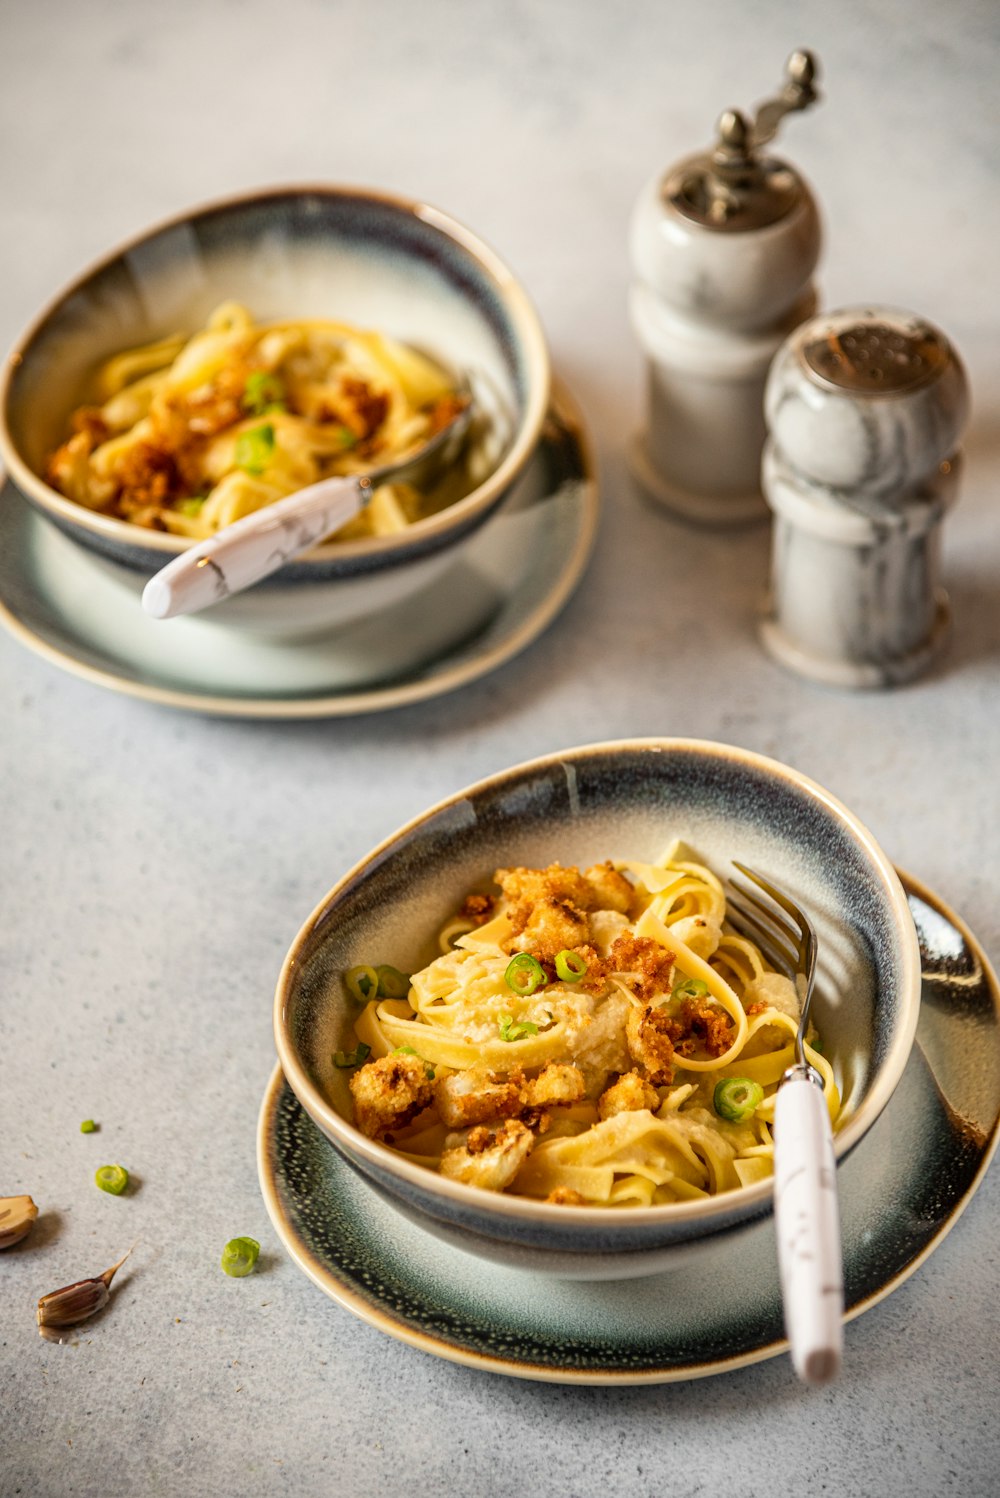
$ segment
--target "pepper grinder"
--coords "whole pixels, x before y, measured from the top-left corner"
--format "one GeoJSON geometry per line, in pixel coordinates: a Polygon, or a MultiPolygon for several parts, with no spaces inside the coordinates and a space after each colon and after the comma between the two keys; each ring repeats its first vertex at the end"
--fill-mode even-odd
{"type": "Polygon", "coordinates": [[[711,525],[739,523],[767,516],[760,488],[760,461],[764,441],[763,394],[768,365],[787,334],[816,310],[816,294],[811,279],[820,252],[821,234],[816,202],[801,175],[784,161],[760,153],[786,114],[807,108],[817,100],[816,63],[809,52],[795,52],[787,62],[784,89],[757,109],[752,126],[738,110],[726,111],[719,120],[717,142],[710,151],[685,159],[647,184],[636,205],[631,226],[631,253],[635,274],[630,294],[630,320],[648,362],[648,426],[632,440],[628,461],[634,477],[650,496],[686,520],[711,525]]]}
{"type": "Polygon", "coordinates": [[[793,332],[775,358],[766,387],[765,406],[770,435],[764,454],[763,484],[775,518],[770,599],[761,632],[765,646],[781,663],[814,680],[846,687],[885,687],[911,679],[924,669],[948,632],[949,602],[938,581],[941,521],[956,496],[961,459],[956,447],[968,416],[968,386],[963,366],[944,334],[924,319],[887,307],[864,307],[814,318],[793,332]]]}

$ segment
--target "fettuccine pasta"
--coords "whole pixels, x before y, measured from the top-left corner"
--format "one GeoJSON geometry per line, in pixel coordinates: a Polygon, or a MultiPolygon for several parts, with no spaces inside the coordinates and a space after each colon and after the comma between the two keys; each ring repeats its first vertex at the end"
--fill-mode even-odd
{"type": "MultiPolygon", "coordinates": [[[[363,472],[416,450],[466,404],[442,369],[412,349],[378,333],[319,318],[256,325],[246,307],[226,302],[212,314],[206,327],[191,337],[178,335],[114,356],[97,371],[98,404],[80,407],[72,416],[72,433],[50,458],[46,477],[66,496],[91,509],[146,527],[200,539],[248,514],[322,478],[363,472]]],[[[366,509],[336,533],[336,540],[401,531],[424,513],[425,499],[409,484],[380,485],[366,509]]]]}
{"type": "MultiPolygon", "coordinates": [[[[660,861],[611,860],[583,871],[572,867],[498,869],[499,896],[474,893],[440,932],[441,955],[407,979],[393,967],[355,967],[345,976],[349,990],[364,1005],[355,1024],[357,1048],[334,1059],[350,1071],[357,1126],[418,1163],[458,1181],[568,1205],[647,1206],[702,1198],[759,1181],[772,1173],[774,1104],[777,1085],[793,1058],[800,1003],[792,980],[770,969],[756,945],[730,928],[722,883],[683,844],[675,842],[660,861]]],[[[834,1075],[811,1030],[807,1058],[822,1076],[831,1117],[835,1124],[841,1103],[834,1075]]]]}

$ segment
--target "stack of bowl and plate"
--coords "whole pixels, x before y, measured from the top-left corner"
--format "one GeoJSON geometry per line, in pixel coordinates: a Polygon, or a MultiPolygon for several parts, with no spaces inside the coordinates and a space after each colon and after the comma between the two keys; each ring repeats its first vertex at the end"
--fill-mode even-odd
{"type": "Polygon", "coordinates": [[[518,281],[496,255],[458,222],[426,205],[363,189],[320,186],[276,189],[217,202],[155,227],[101,260],[60,293],[25,332],[8,361],[0,390],[0,455],[22,504],[3,503],[4,551],[18,554],[16,576],[3,578],[0,602],[14,631],[70,669],[84,669],[88,652],[104,669],[104,684],[127,689],[140,679],[174,705],[261,715],[316,715],[386,705],[448,688],[512,655],[545,627],[573,590],[594,538],[596,495],[589,452],[568,396],[552,389],[548,349],[536,313],[518,281]],[[178,535],[147,529],[76,503],[45,482],[46,467],[99,364],[122,351],[203,326],[211,310],[227,300],[243,303],[258,321],[327,318],[385,333],[423,350],[471,381],[476,416],[462,481],[444,503],[400,533],[320,544],[245,593],[231,597],[197,617],[156,622],[143,615],[139,603],[146,580],[192,542],[178,535]],[[482,631],[520,583],[528,594],[476,661],[408,692],[406,679],[482,631]],[[540,499],[587,490],[586,510],[563,520],[540,499]],[[541,588],[527,573],[540,547],[557,560],[541,588]],[[382,700],[357,697],[388,682],[404,683],[382,700]]]}
{"type": "MultiPolygon", "coordinates": [[[[357,1129],[347,1077],[333,1057],[355,1049],[357,1008],[343,977],[357,963],[385,962],[411,973],[436,955],[436,936],[470,890],[486,888],[498,867],[590,866],[609,857],[653,862],[679,836],[723,878],[736,858],[793,892],[817,927],[819,955],[814,1018],[836,1072],[843,1103],[834,1144],[838,1162],[846,1158],[876,1121],[904,1072],[917,1025],[921,983],[920,952],[906,894],[892,864],[853,814],[813,782],[792,769],[746,750],[701,741],[640,739],[581,747],[521,765],[461,791],[403,827],[339,880],[302,928],[285,961],[275,998],[274,1029],[280,1070],[303,1110],[365,1184],[411,1221],[451,1246],[506,1266],[567,1279],[611,1280],[653,1275],[712,1249],[723,1274],[727,1257],[740,1256],[743,1230],[773,1207],[771,1179],[707,1198],[647,1207],[572,1207],[472,1187],[436,1174],[357,1129]]],[[[302,1257],[301,1231],[292,1222],[276,1180],[294,1169],[294,1161],[275,1158],[274,1097],[262,1117],[259,1160],[262,1186],[277,1229],[295,1257],[302,1257]]]]}

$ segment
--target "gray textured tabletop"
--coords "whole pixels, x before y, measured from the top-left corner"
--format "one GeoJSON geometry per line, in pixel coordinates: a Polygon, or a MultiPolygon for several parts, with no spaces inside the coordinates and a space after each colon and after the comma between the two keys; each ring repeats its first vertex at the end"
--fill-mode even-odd
{"type": "Polygon", "coordinates": [[[604,508],[597,553],[570,607],[528,653],[463,691],[419,707],[346,721],[270,724],[191,717],[96,689],[0,637],[3,922],[0,928],[0,1191],[30,1191],[45,1210],[35,1241],[0,1258],[0,1494],[42,1498],[164,1495],[607,1494],[993,1494],[997,1493],[1000,1170],[990,1174],[952,1234],[897,1293],[847,1328],[844,1377],[829,1390],[804,1391],[782,1357],[710,1380],[643,1388],[566,1388],[469,1371],[393,1341],[325,1299],[284,1254],[265,1215],[254,1167],[255,1118],[272,1065],[271,992],[287,944],[322,892],[379,839],[441,796],[506,764],[570,744],[643,733],[723,739],[782,758],[826,785],[861,816],[889,852],[960,910],[994,958],[1000,949],[997,741],[1000,730],[1000,374],[996,80],[1000,23],[991,3],[771,4],[385,3],[3,0],[0,340],[6,347],[51,291],[118,238],[190,203],[256,183],[323,179],[379,185],[440,204],[491,243],[525,280],[545,323],[557,368],[583,403],[600,454],[604,508]],[[824,107],[789,128],[785,148],[816,186],[828,233],[820,280],[827,305],[876,298],[924,312],[955,338],[975,394],[962,499],[945,526],[944,566],[956,616],[950,652],[926,679],[904,690],[862,696],[820,689],[786,675],[762,655],[750,623],[768,571],[766,531],[702,535],[639,503],[624,472],[623,447],[641,409],[641,366],[626,314],[628,210],[648,174],[704,141],[721,106],[761,98],[793,45],[815,46],[824,63],[824,107]],[[32,1312],[39,1293],[106,1266],[137,1236],[134,1270],[113,1311],[69,1348],[40,1341],[32,1312]],[[80,1119],[102,1119],[102,1154],[132,1163],[142,1188],[125,1201],[96,1194],[80,1119]],[[217,1270],[220,1245],[238,1231],[262,1240],[263,1273],[230,1281],[217,1270]]]}

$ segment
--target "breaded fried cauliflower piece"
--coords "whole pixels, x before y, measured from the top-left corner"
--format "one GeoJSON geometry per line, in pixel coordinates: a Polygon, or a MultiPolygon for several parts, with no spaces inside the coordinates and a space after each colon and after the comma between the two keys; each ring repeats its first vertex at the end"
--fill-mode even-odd
{"type": "Polygon", "coordinates": [[[682,1004],[677,1016],[681,1033],[674,1036],[676,1055],[684,1057],[693,1056],[703,1049],[710,1056],[719,1057],[731,1047],[734,1037],[732,1023],[728,1014],[717,1005],[689,998],[682,1004]]]}
{"type": "Polygon", "coordinates": [[[654,1111],[659,1106],[660,1098],[654,1087],[644,1080],[637,1072],[633,1070],[623,1075],[601,1095],[598,1101],[599,1118],[604,1121],[622,1112],[646,1110],[654,1111]]]}
{"type": "Polygon", "coordinates": [[[531,1109],[571,1104],[581,1101],[585,1095],[585,1083],[582,1071],[576,1065],[552,1061],[546,1064],[537,1077],[525,1083],[522,1089],[522,1099],[531,1109]]]}
{"type": "Polygon", "coordinates": [[[357,1126],[370,1138],[379,1139],[395,1129],[402,1128],[434,1100],[434,1087],[425,1062],[421,1057],[402,1054],[392,1054],[363,1065],[351,1078],[349,1086],[354,1100],[357,1126]]]}
{"type": "Polygon", "coordinates": [[[626,1021],[626,1037],[630,1056],[645,1072],[650,1082],[658,1086],[669,1084],[674,1076],[674,1057],[690,1058],[703,1051],[714,1058],[723,1055],[732,1045],[734,1034],[730,1017],[719,1005],[687,998],[673,1016],[663,1007],[632,1007],[626,1021]]]}
{"type": "Polygon", "coordinates": [[[592,893],[589,904],[591,909],[614,911],[628,916],[635,893],[634,887],[624,875],[615,869],[610,860],[606,860],[604,863],[592,866],[585,871],[584,877],[590,886],[592,893]]]}
{"type": "Polygon", "coordinates": [[[587,917],[571,903],[554,897],[546,897],[535,903],[525,924],[504,942],[509,951],[527,951],[542,961],[554,962],[558,953],[566,949],[574,949],[587,943],[589,939],[589,925],[587,917]]]}
{"type": "Polygon", "coordinates": [[[635,936],[631,931],[624,931],[615,941],[609,954],[608,965],[611,971],[627,975],[625,981],[638,998],[646,1002],[662,994],[670,994],[674,962],[674,955],[651,938],[635,936]]]}
{"type": "Polygon", "coordinates": [[[515,1119],[509,1119],[493,1132],[483,1127],[472,1128],[465,1145],[445,1150],[441,1157],[440,1173],[448,1178],[486,1189],[500,1192],[510,1185],[533,1148],[535,1136],[525,1124],[515,1119]]]}
{"type": "Polygon", "coordinates": [[[541,869],[517,867],[496,870],[494,877],[512,907],[531,906],[544,899],[556,899],[570,902],[583,911],[588,907],[591,897],[591,886],[575,866],[564,867],[556,863],[541,869]]]}
{"type": "Polygon", "coordinates": [[[497,870],[494,875],[512,909],[522,912],[522,919],[527,919],[527,909],[546,899],[554,899],[572,904],[581,912],[609,910],[628,915],[635,893],[634,885],[616,869],[610,860],[589,867],[584,874],[575,866],[564,867],[556,863],[539,870],[520,867],[497,870]]]}
{"type": "Polygon", "coordinates": [[[480,1062],[470,1068],[439,1079],[434,1088],[436,1108],[442,1120],[449,1128],[460,1129],[513,1116],[519,1111],[522,1102],[521,1093],[522,1074],[518,1071],[505,1080],[487,1067],[484,1063],[480,1062]]]}
{"type": "Polygon", "coordinates": [[[628,927],[628,921],[626,916],[617,911],[601,910],[590,914],[588,920],[590,931],[591,945],[602,962],[602,967],[609,956],[615,941],[628,927]]]}
{"type": "Polygon", "coordinates": [[[666,1085],[673,1081],[674,1041],[679,1038],[681,1027],[661,1008],[631,1006],[626,1022],[626,1038],[630,1055],[645,1071],[651,1084],[666,1085]]]}

